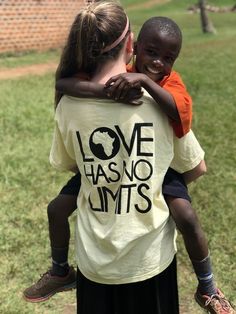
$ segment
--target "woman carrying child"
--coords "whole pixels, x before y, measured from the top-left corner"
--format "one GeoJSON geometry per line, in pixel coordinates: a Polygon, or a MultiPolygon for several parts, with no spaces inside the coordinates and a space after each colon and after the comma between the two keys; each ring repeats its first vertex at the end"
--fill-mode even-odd
{"type": "MultiPolygon", "coordinates": [[[[82,183],[78,199],[78,224],[77,228],[79,292],[79,313],[145,313],[178,313],[178,301],[176,284],[174,228],[161,193],[161,184],[173,157],[172,167],[181,172],[195,168],[201,164],[203,153],[191,132],[176,143],[172,136],[168,120],[154,103],[148,97],[143,99],[144,105],[139,107],[116,104],[108,100],[84,99],[77,99],[63,96],[56,111],[56,119],[57,125],[51,155],[51,162],[57,168],[71,170],[78,168],[78,189],[80,185],[80,174],[82,183]],[[181,144],[186,150],[180,151],[181,144]],[[171,152],[174,147],[175,157],[171,152]]],[[[108,79],[126,71],[125,65],[132,51],[132,36],[130,32],[128,19],[121,7],[113,3],[99,3],[82,10],[72,26],[67,45],[61,59],[58,73],[63,77],[69,77],[82,72],[88,73],[93,84],[105,84],[108,79]],[[116,34],[121,35],[114,39],[116,34]]]]}

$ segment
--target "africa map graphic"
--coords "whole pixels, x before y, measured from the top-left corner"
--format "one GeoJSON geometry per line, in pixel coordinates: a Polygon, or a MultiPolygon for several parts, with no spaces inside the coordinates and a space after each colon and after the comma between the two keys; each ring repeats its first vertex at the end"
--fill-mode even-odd
{"type": "Polygon", "coordinates": [[[90,148],[94,155],[100,159],[105,160],[110,159],[114,156],[116,155],[119,150],[120,146],[120,142],[118,137],[116,133],[112,130],[108,128],[104,127],[97,129],[91,134],[89,145],[90,143],[90,148]]]}

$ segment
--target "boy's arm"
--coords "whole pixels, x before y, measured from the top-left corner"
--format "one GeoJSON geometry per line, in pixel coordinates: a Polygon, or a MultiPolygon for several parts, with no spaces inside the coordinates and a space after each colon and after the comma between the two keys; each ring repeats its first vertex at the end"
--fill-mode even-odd
{"type": "Polygon", "coordinates": [[[192,117],[192,100],[180,76],[176,71],[172,71],[169,76],[166,76],[161,82],[157,83],[150,79],[149,77],[142,73],[124,73],[120,75],[112,77],[106,84],[107,87],[113,98],[125,97],[127,91],[130,87],[135,86],[141,86],[147,90],[148,92],[154,99],[165,113],[169,117],[176,136],[180,138],[189,132],[191,127],[192,117]]]}
{"type": "Polygon", "coordinates": [[[171,93],[160,86],[155,82],[145,75],[146,76],[144,80],[142,85],[146,90],[158,104],[162,110],[171,120],[177,122],[175,123],[179,123],[181,122],[177,107],[174,99],[171,93]]]}
{"type": "MultiPolygon", "coordinates": [[[[55,86],[56,90],[63,94],[75,97],[110,98],[109,93],[104,89],[105,85],[92,82],[88,80],[89,78],[85,79],[84,76],[76,76],[78,77],[65,78],[57,80],[55,86]]],[[[127,96],[124,102],[137,105],[142,104],[142,101],[139,100],[142,96],[141,88],[133,87],[127,92],[127,96]]],[[[117,98],[116,101],[122,100],[117,98]]]]}
{"type": "Polygon", "coordinates": [[[176,106],[175,101],[170,92],[166,90],[160,86],[146,75],[142,73],[123,73],[113,77],[105,84],[107,88],[109,94],[115,99],[124,99],[126,96],[128,90],[133,87],[143,87],[152,97],[157,103],[164,112],[171,120],[177,122],[175,123],[180,123],[180,119],[178,111],[176,106]]]}
{"type": "Polygon", "coordinates": [[[74,77],[70,78],[66,78],[60,79],[57,81],[55,86],[56,90],[64,94],[75,97],[94,97],[107,98],[106,94],[104,90],[104,85],[91,82],[82,78],[78,77],[74,77]]]}

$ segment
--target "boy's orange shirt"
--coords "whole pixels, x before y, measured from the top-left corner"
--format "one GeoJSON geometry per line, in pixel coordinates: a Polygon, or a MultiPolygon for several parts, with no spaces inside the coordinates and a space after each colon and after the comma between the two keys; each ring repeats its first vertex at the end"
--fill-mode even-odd
{"type": "MultiPolygon", "coordinates": [[[[181,137],[188,133],[191,128],[192,116],[192,100],[179,74],[175,71],[171,71],[171,73],[167,76],[166,76],[159,82],[157,84],[166,90],[171,94],[175,101],[178,112],[180,117],[181,123],[178,123],[174,121],[170,121],[176,136],[180,138],[181,137]]],[[[127,65],[127,72],[135,72],[135,68],[131,65],[127,65]]]]}

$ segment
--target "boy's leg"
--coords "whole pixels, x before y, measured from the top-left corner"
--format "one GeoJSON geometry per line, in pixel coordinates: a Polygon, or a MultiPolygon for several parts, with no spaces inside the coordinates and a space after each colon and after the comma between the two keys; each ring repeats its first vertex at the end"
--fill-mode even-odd
{"type": "Polygon", "coordinates": [[[74,212],[77,207],[77,195],[73,195],[59,194],[54,200],[50,202],[47,209],[49,226],[49,235],[51,247],[52,267],[50,271],[52,275],[57,276],[66,276],[69,271],[68,256],[70,236],[69,216],[74,212]]]}
{"type": "Polygon", "coordinates": [[[176,224],[177,228],[181,233],[185,242],[185,246],[191,261],[199,283],[197,291],[195,295],[196,301],[204,308],[208,310],[212,313],[235,313],[230,304],[225,298],[221,291],[217,288],[214,282],[208,246],[205,236],[198,219],[196,212],[191,206],[190,199],[186,185],[181,175],[171,169],[167,174],[167,178],[165,178],[163,188],[163,193],[172,216],[176,224]]]}
{"type": "Polygon", "coordinates": [[[216,289],[213,278],[207,242],[196,213],[190,204],[191,200],[188,194],[188,190],[182,175],[178,173],[173,169],[169,168],[165,177],[163,185],[163,193],[169,209],[178,229],[182,235],[184,240],[186,249],[194,268],[199,284],[198,288],[202,294],[212,295],[216,293],[216,289]]]}
{"type": "Polygon", "coordinates": [[[64,245],[61,247],[51,247],[52,261],[52,266],[49,271],[43,274],[39,280],[28,288],[24,290],[23,295],[26,301],[33,302],[41,302],[47,300],[57,292],[69,290],[76,287],[76,273],[73,267],[69,266],[67,261],[69,244],[70,232],[68,219],[71,213],[76,209],[75,205],[76,201],[72,202],[72,197],[75,201],[77,196],[65,195],[60,194],[49,204],[50,211],[49,216],[49,231],[51,243],[53,245],[64,245]],[[55,215],[52,215],[52,208],[54,213],[55,215]],[[56,220],[51,218],[55,216],[56,220]]]}
{"type": "Polygon", "coordinates": [[[166,201],[170,210],[172,216],[176,224],[177,228],[182,235],[184,240],[185,246],[191,261],[199,282],[198,288],[201,294],[211,295],[216,293],[216,287],[213,280],[213,276],[209,254],[207,242],[203,231],[200,224],[197,216],[189,201],[185,200],[186,199],[175,198],[171,196],[166,196],[166,201]]]}
{"type": "Polygon", "coordinates": [[[71,268],[68,263],[68,255],[70,235],[70,230],[68,218],[77,207],[77,197],[80,187],[80,174],[73,176],[63,188],[58,196],[49,204],[48,208],[49,234],[51,246],[52,266],[50,270],[43,275],[37,283],[26,289],[23,293],[25,300],[32,302],[37,302],[44,301],[48,299],[57,292],[68,290],[75,287],[76,281],[76,273],[72,266],[71,268]]]}
{"type": "Polygon", "coordinates": [[[52,275],[57,276],[66,276],[70,269],[68,262],[68,258],[70,235],[70,228],[68,219],[77,207],[77,197],[80,189],[81,183],[81,177],[80,173],[75,174],[61,190],[59,194],[55,199],[50,202],[47,209],[49,228],[49,235],[51,247],[52,267],[50,271],[52,275]]]}

